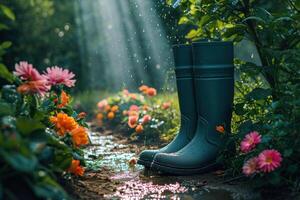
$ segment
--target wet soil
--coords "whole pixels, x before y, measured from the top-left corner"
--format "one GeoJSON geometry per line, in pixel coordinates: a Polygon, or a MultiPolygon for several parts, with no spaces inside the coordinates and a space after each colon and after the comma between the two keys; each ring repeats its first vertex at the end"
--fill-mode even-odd
{"type": "MultiPolygon", "coordinates": [[[[102,132],[90,132],[90,136],[92,143],[86,150],[85,148],[88,170],[83,177],[79,177],[71,180],[71,184],[69,184],[68,190],[75,199],[120,199],[125,200],[130,199],[134,200],[145,199],[172,199],[177,200],[181,199],[188,200],[198,199],[205,200],[216,200],[220,199],[224,200],[249,199],[266,199],[261,197],[260,193],[255,191],[244,182],[242,182],[238,179],[225,179],[222,171],[218,171],[207,174],[190,176],[172,176],[160,175],[146,169],[142,166],[138,165],[130,165],[129,160],[137,156],[142,149],[149,148],[141,144],[133,144],[125,138],[110,131],[104,131],[102,132]]],[[[158,148],[153,146],[150,148],[158,148]]]]}

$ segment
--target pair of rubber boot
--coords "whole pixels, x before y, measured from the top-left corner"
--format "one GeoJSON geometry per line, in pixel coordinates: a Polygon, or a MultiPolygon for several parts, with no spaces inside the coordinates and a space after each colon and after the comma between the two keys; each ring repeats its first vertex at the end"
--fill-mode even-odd
{"type": "Polygon", "coordinates": [[[216,168],[217,164],[216,159],[220,149],[221,144],[226,141],[226,135],[222,135],[230,132],[234,87],[233,46],[232,42],[200,42],[189,45],[177,45],[173,47],[175,62],[175,69],[179,102],[181,117],[181,126],[179,132],[173,141],[163,148],[158,150],[146,150],[141,153],[138,160],[138,164],[144,165],[145,167],[165,173],[179,175],[184,175],[207,172],[216,168]],[[224,133],[217,132],[216,127],[222,125],[225,129],[224,133]]]}

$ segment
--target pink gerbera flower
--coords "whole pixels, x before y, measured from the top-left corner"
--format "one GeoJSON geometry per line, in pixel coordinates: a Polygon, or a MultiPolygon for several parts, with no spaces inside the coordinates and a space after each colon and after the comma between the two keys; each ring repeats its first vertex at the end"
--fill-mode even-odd
{"type": "Polygon", "coordinates": [[[258,157],[258,166],[260,170],[266,173],[273,171],[281,165],[282,158],[281,153],[276,150],[273,149],[269,150],[265,150],[260,153],[258,157]]]}
{"type": "Polygon", "coordinates": [[[240,145],[240,148],[242,152],[246,153],[250,151],[256,147],[256,145],[260,143],[261,141],[261,136],[258,132],[254,131],[252,132],[251,132],[245,136],[245,137],[242,141],[240,145]]]}
{"type": "Polygon", "coordinates": [[[44,80],[44,79],[40,74],[33,66],[33,65],[25,61],[21,61],[19,64],[15,64],[15,69],[14,73],[15,75],[20,77],[23,80],[33,81],[37,81],[44,80]]]}
{"type": "Polygon", "coordinates": [[[57,85],[62,84],[68,87],[73,87],[75,84],[76,80],[71,79],[75,77],[75,75],[67,69],[63,69],[59,67],[55,66],[54,67],[48,68],[46,70],[45,76],[51,85],[57,85]]]}
{"type": "Polygon", "coordinates": [[[252,158],[245,162],[245,163],[242,169],[244,174],[247,176],[249,176],[257,172],[258,166],[258,159],[259,158],[256,157],[252,158]]]}

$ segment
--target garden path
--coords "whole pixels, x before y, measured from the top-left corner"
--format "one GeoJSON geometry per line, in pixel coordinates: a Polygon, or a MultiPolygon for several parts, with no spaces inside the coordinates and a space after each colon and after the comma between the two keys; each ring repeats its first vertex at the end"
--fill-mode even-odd
{"type": "Polygon", "coordinates": [[[87,159],[87,165],[94,170],[86,172],[85,176],[74,180],[70,191],[75,191],[73,195],[76,199],[166,199],[184,199],[188,200],[192,199],[213,200],[220,199],[224,200],[239,199],[258,199],[257,194],[252,191],[247,187],[232,181],[227,183],[222,176],[221,171],[208,174],[193,176],[162,176],[145,169],[139,165],[130,166],[128,162],[132,157],[136,157],[141,148],[139,145],[131,144],[125,139],[119,136],[106,131],[107,132],[90,132],[90,137],[93,144],[86,149],[87,159]]]}

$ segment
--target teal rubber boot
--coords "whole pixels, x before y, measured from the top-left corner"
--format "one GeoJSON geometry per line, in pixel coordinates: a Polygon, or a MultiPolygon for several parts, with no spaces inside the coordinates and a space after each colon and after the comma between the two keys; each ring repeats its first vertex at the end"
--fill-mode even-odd
{"type": "Polygon", "coordinates": [[[138,160],[138,164],[144,165],[146,167],[150,167],[154,158],[157,153],[170,153],[175,152],[181,149],[185,146],[191,141],[194,136],[197,124],[197,116],[195,100],[195,94],[193,78],[193,68],[192,45],[175,45],[173,49],[175,61],[175,68],[177,87],[179,104],[180,108],[181,116],[181,126],[179,132],[172,142],[167,145],[161,149],[157,150],[146,150],[141,153],[138,160]]]}
{"type": "Polygon", "coordinates": [[[216,159],[220,150],[220,146],[226,139],[225,135],[221,136],[222,133],[216,131],[216,126],[220,125],[224,125],[227,133],[230,133],[234,87],[233,47],[232,42],[203,42],[193,44],[194,70],[194,80],[196,96],[198,119],[196,132],[192,141],[178,152],[167,154],[169,153],[157,153],[150,168],[164,173],[180,175],[186,175],[207,172],[216,168],[217,166],[216,159]]]}

